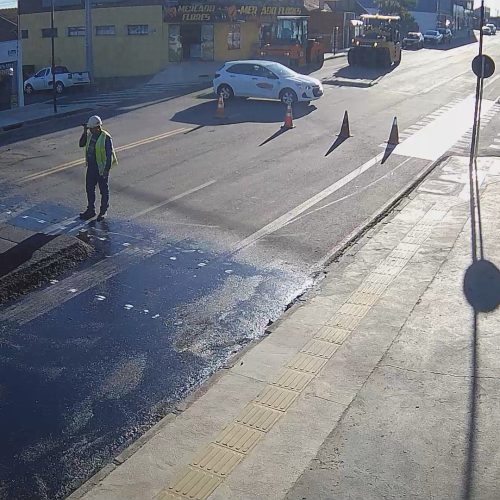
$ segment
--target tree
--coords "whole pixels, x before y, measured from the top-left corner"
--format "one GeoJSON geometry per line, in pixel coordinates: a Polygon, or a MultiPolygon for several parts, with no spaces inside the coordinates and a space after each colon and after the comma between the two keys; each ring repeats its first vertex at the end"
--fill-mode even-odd
{"type": "Polygon", "coordinates": [[[417,0],[375,0],[375,3],[379,9],[380,14],[389,15],[399,15],[401,18],[401,32],[404,33],[413,29],[415,24],[415,20],[411,14],[410,11],[416,6],[417,0]]]}

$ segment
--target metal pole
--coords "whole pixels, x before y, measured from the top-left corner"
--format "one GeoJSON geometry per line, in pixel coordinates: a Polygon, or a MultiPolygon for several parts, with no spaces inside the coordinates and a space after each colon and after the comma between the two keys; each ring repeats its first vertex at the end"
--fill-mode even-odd
{"type": "Polygon", "coordinates": [[[24,84],[22,66],[22,32],[21,30],[20,15],[18,11],[17,21],[18,23],[18,29],[17,52],[17,80],[18,106],[23,108],[24,104],[24,84]]]}
{"type": "Polygon", "coordinates": [[[52,0],[51,19],[51,62],[52,80],[53,102],[53,107],[54,113],[57,113],[57,101],[55,81],[55,58],[54,51],[55,41],[54,34],[55,36],[54,29],[54,0],[52,0]]]}
{"type": "MultiPolygon", "coordinates": [[[[479,134],[480,128],[479,129],[480,113],[480,105],[483,81],[484,69],[484,60],[482,64],[480,76],[477,76],[476,85],[474,119],[473,125],[471,146],[469,160],[469,168],[472,169],[474,165],[474,161],[477,155],[479,134]]],[[[482,0],[481,3],[480,17],[479,50],[478,49],[479,56],[482,56],[483,48],[483,36],[482,27],[484,23],[484,0],[482,0]]]]}
{"type": "Polygon", "coordinates": [[[86,66],[86,70],[89,74],[89,78],[93,81],[93,61],[92,38],[93,31],[92,28],[92,19],[91,4],[91,0],[85,0],[85,21],[86,19],[85,44],[86,66]]]}

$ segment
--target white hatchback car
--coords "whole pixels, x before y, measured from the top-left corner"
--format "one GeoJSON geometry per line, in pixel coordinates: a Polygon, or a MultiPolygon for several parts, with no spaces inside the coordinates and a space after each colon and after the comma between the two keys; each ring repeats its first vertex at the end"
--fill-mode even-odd
{"type": "Polygon", "coordinates": [[[226,62],[223,67],[216,72],[213,82],[214,92],[218,95],[222,94],[225,100],[236,96],[274,99],[278,99],[287,104],[297,102],[308,102],[319,99],[323,94],[323,87],[320,81],[314,78],[300,74],[277,62],[258,60],[242,60],[226,62]]]}

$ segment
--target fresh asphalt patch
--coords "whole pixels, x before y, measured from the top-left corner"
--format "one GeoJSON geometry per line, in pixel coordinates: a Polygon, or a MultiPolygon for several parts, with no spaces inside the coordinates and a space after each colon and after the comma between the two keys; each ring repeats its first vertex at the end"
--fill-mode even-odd
{"type": "MultiPolygon", "coordinates": [[[[0,452],[1,498],[32,499],[63,498],[87,479],[166,414],[175,410],[177,404],[225,363],[229,357],[251,341],[262,336],[268,323],[277,319],[289,303],[310,284],[309,279],[276,269],[260,269],[214,253],[192,242],[168,242],[162,239],[153,240],[151,233],[125,222],[108,221],[104,224],[88,225],[87,231],[99,259],[111,259],[125,248],[137,245],[155,246],[151,255],[95,286],[80,293],[76,287],[67,289],[68,300],[33,320],[20,324],[0,318],[0,372],[2,403],[0,410],[0,425],[7,430],[0,452]]],[[[54,209],[44,205],[18,214],[13,219],[26,226],[54,226],[54,209]]],[[[54,281],[52,286],[64,287],[64,281],[54,281]]]]}

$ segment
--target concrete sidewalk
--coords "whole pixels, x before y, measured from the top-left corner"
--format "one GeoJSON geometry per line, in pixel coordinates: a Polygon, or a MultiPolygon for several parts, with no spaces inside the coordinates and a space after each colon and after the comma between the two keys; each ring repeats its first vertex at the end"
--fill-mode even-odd
{"type": "Polygon", "coordinates": [[[494,310],[500,301],[500,273],[494,263],[500,262],[500,221],[497,208],[500,197],[500,159],[486,158],[478,160],[481,191],[481,224],[476,226],[476,244],[485,254],[472,267],[468,161],[454,156],[440,165],[413,193],[329,268],[327,276],[310,295],[291,308],[260,343],[250,348],[189,401],[179,407],[69,498],[90,500],[203,499],[304,499],[455,498],[498,499],[500,468],[500,317],[494,310]],[[479,312],[475,314],[463,291],[479,312]]]}
{"type": "Polygon", "coordinates": [[[15,129],[29,123],[33,124],[55,118],[67,116],[78,113],[91,110],[88,105],[74,104],[57,104],[57,114],[54,113],[52,103],[39,103],[4,111],[0,111],[0,132],[15,129]]]}

